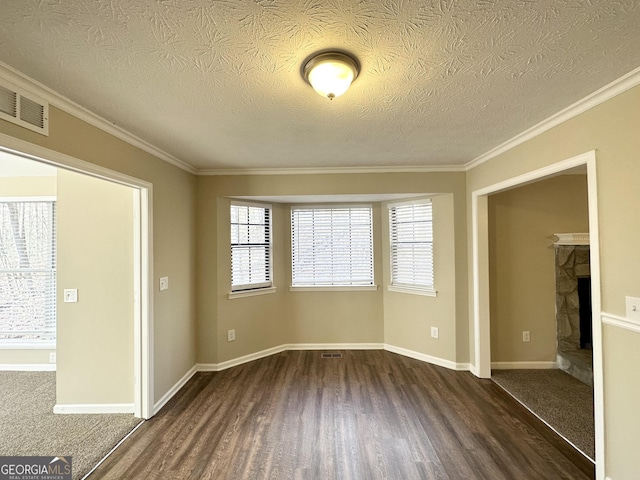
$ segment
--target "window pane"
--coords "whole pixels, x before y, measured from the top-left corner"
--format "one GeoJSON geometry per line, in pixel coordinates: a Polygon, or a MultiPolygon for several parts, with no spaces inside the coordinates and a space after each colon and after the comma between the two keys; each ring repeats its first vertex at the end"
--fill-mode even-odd
{"type": "Polygon", "coordinates": [[[371,207],[345,207],[333,208],[329,207],[307,208],[293,208],[291,213],[292,225],[292,268],[293,284],[300,286],[361,285],[373,285],[372,216],[371,207]]]}
{"type": "Polygon", "coordinates": [[[232,290],[240,290],[265,287],[271,285],[270,209],[266,207],[260,207],[240,205],[231,205],[231,245],[232,267],[232,290]]]}
{"type": "Polygon", "coordinates": [[[391,254],[391,264],[392,285],[398,285],[427,288],[433,288],[433,248],[432,209],[430,203],[409,204],[411,205],[392,206],[389,211],[391,254]]]}
{"type": "Polygon", "coordinates": [[[55,340],[56,318],[55,293],[56,274],[55,249],[55,213],[54,202],[0,202],[0,339],[11,341],[55,340]]]}

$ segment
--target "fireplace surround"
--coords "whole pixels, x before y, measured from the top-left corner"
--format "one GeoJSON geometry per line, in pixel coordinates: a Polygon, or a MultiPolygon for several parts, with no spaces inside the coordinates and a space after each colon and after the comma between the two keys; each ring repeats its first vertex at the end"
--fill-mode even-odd
{"type": "Polygon", "coordinates": [[[588,234],[556,234],[558,240],[554,245],[555,257],[557,345],[557,362],[560,369],[589,385],[593,385],[593,356],[591,340],[591,297],[590,274],[590,251],[588,234]]]}

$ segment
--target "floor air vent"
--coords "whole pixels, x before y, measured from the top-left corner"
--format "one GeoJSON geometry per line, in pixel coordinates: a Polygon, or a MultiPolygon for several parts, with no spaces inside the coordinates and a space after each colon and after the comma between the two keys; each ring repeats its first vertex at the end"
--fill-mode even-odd
{"type": "Polygon", "coordinates": [[[321,358],[343,358],[343,357],[342,353],[322,353],[321,356],[321,358]]]}
{"type": "Polygon", "coordinates": [[[49,104],[35,95],[24,91],[4,79],[0,78],[0,118],[45,135],[48,135],[48,110],[49,104]]]}

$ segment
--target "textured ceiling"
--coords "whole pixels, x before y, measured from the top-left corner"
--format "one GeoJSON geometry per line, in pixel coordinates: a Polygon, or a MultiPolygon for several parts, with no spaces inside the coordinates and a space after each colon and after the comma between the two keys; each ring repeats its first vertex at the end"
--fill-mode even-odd
{"type": "Polygon", "coordinates": [[[0,19],[0,60],[198,169],[462,165],[630,71],[640,65],[640,0],[460,0],[420,1],[398,0],[128,0],[2,0],[0,19]],[[344,96],[330,102],[316,94],[300,75],[301,63],[313,52],[329,48],[345,49],[355,55],[362,65],[361,74],[344,96]]]}

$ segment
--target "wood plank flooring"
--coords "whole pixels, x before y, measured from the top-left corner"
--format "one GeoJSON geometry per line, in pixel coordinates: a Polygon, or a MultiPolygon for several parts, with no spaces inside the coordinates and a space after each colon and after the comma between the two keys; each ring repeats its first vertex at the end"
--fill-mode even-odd
{"type": "Polygon", "coordinates": [[[322,358],[319,351],[288,351],[217,373],[199,373],[153,418],[142,425],[91,475],[90,479],[417,479],[519,479],[594,479],[594,466],[490,380],[480,380],[467,372],[456,372],[384,351],[343,351],[344,358],[322,358]]]}

